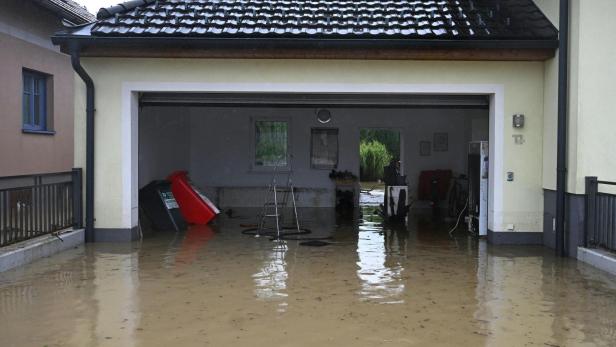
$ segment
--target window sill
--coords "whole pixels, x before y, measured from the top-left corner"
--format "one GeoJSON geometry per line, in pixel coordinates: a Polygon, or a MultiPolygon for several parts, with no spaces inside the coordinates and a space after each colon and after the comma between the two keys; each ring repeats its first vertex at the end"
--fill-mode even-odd
{"type": "Polygon", "coordinates": [[[55,131],[45,130],[36,130],[22,129],[22,133],[26,134],[30,134],[49,135],[55,135],[56,133],[55,131]]]}

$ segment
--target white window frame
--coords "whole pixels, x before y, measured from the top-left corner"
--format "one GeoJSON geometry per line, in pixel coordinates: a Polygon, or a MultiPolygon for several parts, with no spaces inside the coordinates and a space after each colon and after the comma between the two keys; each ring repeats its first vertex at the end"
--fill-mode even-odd
{"type": "Polygon", "coordinates": [[[251,117],[250,122],[250,171],[260,172],[285,171],[290,171],[292,155],[291,154],[291,130],[292,126],[290,117],[266,116],[261,116],[257,117],[251,117]],[[276,170],[274,166],[260,166],[256,165],[256,123],[261,121],[287,122],[287,141],[286,166],[279,166],[276,170]]]}

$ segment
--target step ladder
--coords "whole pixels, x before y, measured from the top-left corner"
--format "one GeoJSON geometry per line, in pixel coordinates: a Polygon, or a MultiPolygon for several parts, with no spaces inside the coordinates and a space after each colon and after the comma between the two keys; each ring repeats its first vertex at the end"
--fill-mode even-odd
{"type": "Polygon", "coordinates": [[[267,230],[275,230],[276,237],[275,241],[280,242],[282,231],[285,228],[282,224],[283,216],[282,212],[288,205],[290,197],[293,212],[294,222],[294,227],[299,234],[300,229],[297,211],[295,192],[295,188],[292,181],[292,171],[284,172],[279,171],[279,167],[275,166],[265,197],[258,227],[255,237],[260,237],[263,232],[267,230]],[[287,175],[286,184],[282,187],[278,185],[279,174],[281,176],[287,175]],[[274,227],[268,227],[267,221],[273,219],[274,221],[274,227]]]}

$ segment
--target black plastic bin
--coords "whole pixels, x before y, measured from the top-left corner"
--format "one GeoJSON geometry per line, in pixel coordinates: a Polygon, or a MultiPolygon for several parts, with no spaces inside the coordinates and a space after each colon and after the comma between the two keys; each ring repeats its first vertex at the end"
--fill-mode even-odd
{"type": "Polygon", "coordinates": [[[151,222],[154,229],[159,230],[173,230],[178,231],[186,229],[187,225],[180,212],[179,207],[175,199],[171,190],[171,185],[169,181],[161,180],[151,182],[139,191],[139,203],[144,213],[151,222]]]}

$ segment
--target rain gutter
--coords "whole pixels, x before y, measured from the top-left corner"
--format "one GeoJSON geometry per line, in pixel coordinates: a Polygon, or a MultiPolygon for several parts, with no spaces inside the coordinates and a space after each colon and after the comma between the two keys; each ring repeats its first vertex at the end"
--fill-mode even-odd
{"type": "Polygon", "coordinates": [[[559,29],[559,41],[558,92],[558,108],[557,131],[557,171],[556,194],[556,221],[555,250],[557,255],[562,256],[566,256],[568,252],[568,239],[565,234],[566,208],[567,152],[567,134],[568,78],[568,58],[569,24],[569,0],[560,0],[559,29]]]}
{"type": "Polygon", "coordinates": [[[85,189],[85,234],[86,242],[94,241],[94,158],[94,115],[95,111],[94,104],[94,98],[95,90],[93,80],[85,70],[81,64],[80,57],[80,46],[72,43],[69,50],[71,58],[72,67],[86,85],[86,148],[85,189]]]}

